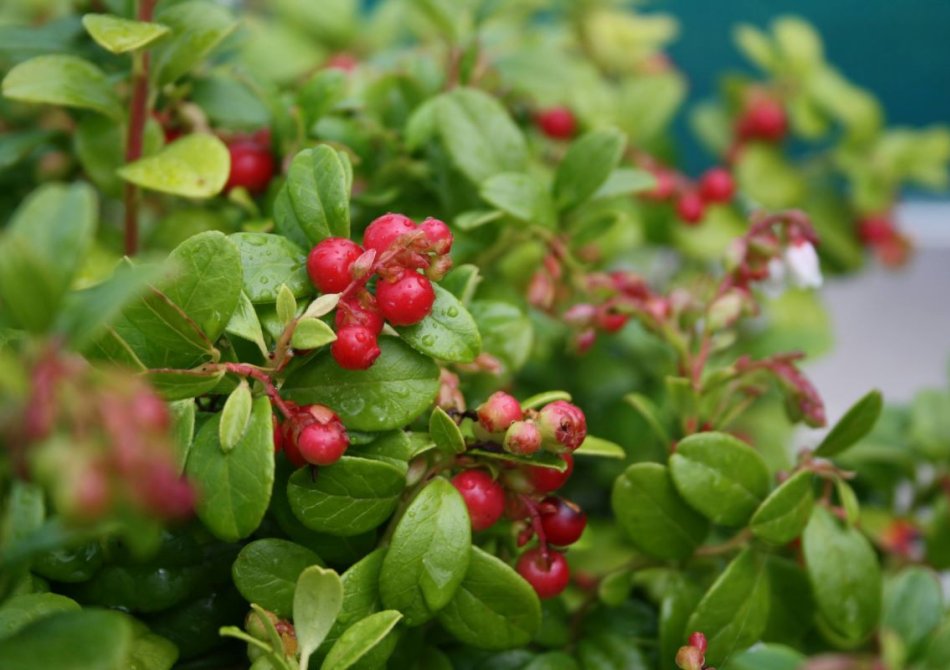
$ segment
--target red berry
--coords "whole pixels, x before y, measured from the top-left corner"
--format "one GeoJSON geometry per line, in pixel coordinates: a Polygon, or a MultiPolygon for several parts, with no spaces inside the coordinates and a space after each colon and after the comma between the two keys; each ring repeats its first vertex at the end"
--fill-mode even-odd
{"type": "Polygon", "coordinates": [[[314,286],[324,293],[339,293],[345,290],[353,280],[351,269],[353,263],[363,254],[363,249],[357,244],[349,239],[337,237],[331,237],[323,240],[314,247],[308,255],[307,264],[307,271],[314,286]]]}
{"type": "Polygon", "coordinates": [[[157,396],[150,392],[144,392],[136,395],[132,400],[131,409],[133,421],[141,428],[152,430],[166,430],[171,420],[167,405],[157,396]]]}
{"type": "Polygon", "coordinates": [[[340,300],[335,315],[335,323],[337,330],[346,326],[355,325],[362,326],[377,335],[382,331],[385,321],[380,313],[374,296],[367,291],[361,297],[349,296],[340,300]]]}
{"type": "Polygon", "coordinates": [[[763,140],[769,142],[778,142],[786,135],[788,123],[786,113],[780,102],[774,99],[766,97],[760,97],[752,102],[739,120],[737,129],[739,136],[743,139],[763,140]]]}
{"type": "Polygon", "coordinates": [[[345,431],[340,423],[336,421],[327,424],[313,423],[307,426],[300,431],[297,441],[297,447],[304,460],[314,465],[325,466],[331,465],[340,459],[349,445],[348,439],[345,431]]]}
{"type": "Polygon", "coordinates": [[[628,320],[628,316],[623,314],[619,314],[605,310],[601,310],[597,316],[597,324],[601,330],[611,333],[617,332],[625,326],[628,320]]]}
{"type": "Polygon", "coordinates": [[[283,452],[292,465],[298,468],[302,467],[308,463],[299,450],[295,441],[287,428],[285,426],[282,443],[283,452]]]}
{"type": "Polygon", "coordinates": [[[282,426],[279,423],[276,415],[272,415],[273,432],[274,452],[277,453],[283,449],[284,438],[282,426]]]}
{"type": "Polygon", "coordinates": [[[541,514],[541,522],[547,542],[560,546],[569,546],[578,540],[586,527],[586,514],[575,504],[562,498],[550,497],[542,501],[541,514]]]}
{"type": "Polygon", "coordinates": [[[730,201],[734,193],[735,185],[732,176],[728,170],[716,167],[709,170],[702,175],[699,182],[699,192],[702,199],[708,203],[726,203],[730,201]]]}
{"type": "Polygon", "coordinates": [[[378,346],[376,334],[366,327],[355,325],[349,325],[339,329],[337,333],[337,338],[331,346],[331,354],[341,368],[349,370],[364,370],[370,367],[379,356],[381,352],[378,346]]]}
{"type": "Polygon", "coordinates": [[[566,401],[559,400],[550,403],[541,409],[538,416],[537,422],[545,442],[545,447],[555,451],[561,451],[565,448],[572,451],[578,448],[587,436],[586,418],[580,408],[566,401]]]}
{"type": "Polygon", "coordinates": [[[395,326],[409,326],[417,323],[426,317],[430,312],[435,299],[435,294],[430,281],[425,277],[412,270],[406,270],[393,282],[379,280],[376,289],[376,295],[380,311],[384,319],[395,326]]]}
{"type": "Polygon", "coordinates": [[[400,214],[388,213],[374,220],[364,231],[363,244],[366,249],[374,249],[377,253],[377,258],[391,247],[397,239],[404,235],[415,232],[417,228],[411,219],[400,214]]]}
{"type": "Polygon", "coordinates": [[[571,110],[566,107],[558,106],[539,111],[536,117],[536,122],[541,131],[550,138],[562,140],[571,138],[574,134],[577,126],[575,117],[571,110]]]}
{"type": "Polygon", "coordinates": [[[896,235],[896,231],[891,220],[886,216],[870,216],[863,219],[858,222],[858,236],[865,245],[872,246],[880,245],[890,242],[896,235]]]}
{"type": "Polygon", "coordinates": [[[652,190],[643,193],[643,197],[649,200],[661,201],[666,200],[672,197],[676,190],[676,174],[672,171],[665,168],[658,168],[652,171],[656,184],[652,190]]]}
{"type": "Polygon", "coordinates": [[[420,228],[425,234],[426,239],[434,252],[440,255],[448,253],[451,249],[454,239],[449,227],[443,221],[429,217],[420,224],[420,228]]]}
{"type": "Polygon", "coordinates": [[[681,195],[676,204],[676,211],[679,218],[688,224],[696,224],[703,218],[705,211],[705,203],[698,193],[690,191],[681,195]]]}
{"type": "Polygon", "coordinates": [[[236,187],[243,187],[253,194],[259,193],[265,190],[273,176],[275,167],[273,158],[268,147],[253,141],[243,140],[232,143],[229,148],[231,166],[226,190],[236,187]]]}
{"type": "Polygon", "coordinates": [[[567,563],[563,555],[556,551],[549,551],[549,560],[545,561],[540,548],[533,548],[523,553],[517,563],[517,571],[534,589],[539,597],[543,599],[555,597],[565,589],[570,579],[570,571],[567,563]]]}
{"type": "Polygon", "coordinates": [[[707,650],[707,640],[705,636],[702,632],[693,632],[688,639],[688,644],[697,649],[703,654],[705,654],[707,650]]]}
{"type": "Polygon", "coordinates": [[[505,434],[503,442],[503,448],[510,453],[518,455],[530,455],[538,451],[542,445],[542,437],[540,431],[534,422],[530,421],[516,421],[510,425],[505,434]]]}
{"type": "Polygon", "coordinates": [[[340,52],[332,55],[325,63],[325,68],[330,69],[336,69],[345,72],[352,72],[359,64],[359,60],[354,56],[345,52],[340,52]]]}
{"type": "Polygon", "coordinates": [[[499,433],[507,430],[514,422],[519,421],[523,418],[523,412],[518,401],[512,395],[499,391],[494,393],[481,405],[476,410],[479,422],[484,429],[490,433],[499,433]]]}
{"type": "Polygon", "coordinates": [[[502,516],[505,506],[505,498],[504,489],[486,472],[482,470],[467,470],[453,477],[451,482],[460,493],[467,507],[471,521],[472,529],[476,531],[484,530],[495,524],[502,516]]]}
{"type": "Polygon", "coordinates": [[[527,473],[535,491],[539,493],[548,493],[557,490],[563,486],[572,474],[574,465],[573,455],[569,453],[565,453],[560,456],[567,463],[567,467],[562,473],[552,468],[546,468],[535,466],[528,466],[527,473]]]}

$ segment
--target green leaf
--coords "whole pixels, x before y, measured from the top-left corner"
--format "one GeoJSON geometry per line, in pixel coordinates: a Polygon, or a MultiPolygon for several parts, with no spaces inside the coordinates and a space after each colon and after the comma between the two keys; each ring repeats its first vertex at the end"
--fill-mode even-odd
{"type": "Polygon", "coordinates": [[[329,146],[321,145],[315,148],[303,150],[294,157],[289,170],[287,180],[278,199],[283,201],[274,205],[274,216],[277,230],[305,248],[314,245],[328,237],[350,237],[348,169],[341,154],[329,146]]]}
{"type": "Polygon", "coordinates": [[[734,656],[724,665],[722,670],[800,670],[807,659],[803,654],[794,649],[779,645],[768,644],[757,646],[734,656]]]}
{"type": "Polygon", "coordinates": [[[633,407],[644,419],[662,445],[672,444],[672,441],[659,409],[652,399],[644,395],[636,393],[625,395],[623,400],[633,407]]]}
{"type": "Polygon", "coordinates": [[[504,172],[491,176],[480,184],[479,192],[483,200],[520,221],[541,225],[550,228],[555,226],[556,215],[553,202],[546,187],[530,174],[517,172],[504,172]]]}
{"type": "Polygon", "coordinates": [[[556,171],[553,189],[558,208],[565,209],[579,205],[589,199],[606,181],[618,163],[623,153],[626,142],[624,135],[619,130],[612,128],[592,130],[572,143],[556,171]]]}
{"type": "Polygon", "coordinates": [[[633,544],[643,552],[661,559],[678,559],[690,556],[706,537],[710,526],[704,517],[692,509],[682,498],[677,491],[666,467],[653,463],[641,463],[630,466],[615,481],[612,494],[612,505],[617,522],[633,544]]]}
{"type": "Polygon", "coordinates": [[[244,436],[232,450],[226,453],[221,448],[218,437],[221,414],[215,415],[203,425],[195,439],[186,467],[187,476],[197,485],[199,493],[197,508],[198,516],[213,534],[224,541],[231,542],[246,537],[258,527],[267,509],[274,480],[273,431],[271,407],[267,397],[259,397],[253,403],[250,421],[244,436]]]}
{"type": "Polygon", "coordinates": [[[577,655],[582,665],[585,670],[649,670],[650,666],[644,654],[636,645],[636,640],[610,632],[597,632],[580,640],[577,649],[577,655]]]}
{"type": "Polygon", "coordinates": [[[810,583],[803,567],[793,560],[778,557],[773,555],[767,559],[767,568],[769,579],[770,602],[780,604],[769,609],[768,621],[762,639],[800,647],[804,635],[814,627],[815,606],[810,583]]]}
{"type": "Polygon", "coordinates": [[[439,622],[446,630],[463,643],[481,649],[502,650],[526,645],[532,638],[540,626],[541,620],[540,602],[532,587],[506,563],[477,547],[472,547],[468,570],[454,597],[438,615],[439,622]]]}
{"type": "Polygon", "coordinates": [[[441,408],[436,406],[430,416],[428,427],[430,437],[437,447],[445,453],[450,455],[463,453],[466,448],[465,440],[457,423],[441,408]]]}
{"type": "Polygon", "coordinates": [[[5,236],[0,239],[0,300],[3,304],[7,323],[35,334],[44,333],[51,327],[63,297],[63,288],[57,280],[52,267],[44,262],[22,237],[5,236]],[[24,281],[30,281],[30,292],[21,289],[24,281]]]}
{"type": "Polygon", "coordinates": [[[249,385],[245,378],[238,385],[228,397],[222,410],[219,425],[219,435],[220,447],[224,453],[230,452],[245,435],[249,423],[253,401],[249,385]]]}
{"type": "Polygon", "coordinates": [[[873,390],[857,401],[833,427],[815,450],[815,455],[828,458],[841,453],[860,440],[869,433],[877,421],[883,408],[883,397],[879,390],[873,390]]]}
{"type": "Polygon", "coordinates": [[[758,639],[765,628],[769,606],[769,589],[764,557],[747,548],[736,557],[710,587],[697,606],[686,626],[687,631],[703,631],[708,641],[707,662],[718,666],[735,653],[746,648],[758,639]]]}
{"type": "Polygon", "coordinates": [[[669,587],[665,589],[659,612],[659,653],[661,670],[673,670],[677,667],[674,661],[678,648],[683,645],[691,631],[685,631],[688,620],[703,595],[703,590],[694,581],[681,574],[671,579],[669,587]]]}
{"type": "Polygon", "coordinates": [[[169,33],[169,27],[160,24],[131,20],[108,14],[85,14],[82,19],[83,25],[92,38],[101,46],[110,52],[118,54],[141,49],[152,44],[169,33]]]}
{"type": "Polygon", "coordinates": [[[477,324],[482,337],[482,351],[498,357],[505,365],[509,372],[517,371],[527,362],[534,344],[534,330],[531,319],[515,306],[504,302],[479,300],[471,302],[469,309],[477,324]]]}
{"type": "Polygon", "coordinates": [[[458,88],[437,98],[435,110],[436,125],[440,138],[456,167],[474,183],[479,184],[495,174],[520,170],[526,161],[526,147],[523,135],[498,100],[482,91],[466,88],[458,88]]]}
{"type": "Polygon", "coordinates": [[[370,615],[354,624],[334,643],[322,665],[320,670],[345,670],[356,667],[380,667],[376,664],[384,662],[392,652],[395,645],[395,639],[388,636],[402,617],[398,611],[387,610],[370,615]]]}
{"type": "Polygon", "coordinates": [[[875,552],[865,537],[856,528],[843,526],[824,507],[816,506],[802,537],[802,547],[808,575],[822,621],[838,636],[850,643],[858,643],[867,637],[877,625],[881,609],[882,592],[880,567],[875,552]]]}
{"type": "Polygon", "coordinates": [[[242,291],[239,297],[237,305],[225,329],[225,333],[247,340],[256,344],[264,356],[268,353],[260,320],[248,296],[242,291]]]}
{"type": "Polygon", "coordinates": [[[0,138],[0,171],[6,170],[16,165],[27,157],[36,149],[44,144],[54,136],[53,131],[35,129],[16,132],[7,131],[4,136],[0,138]]]}
{"type": "Polygon", "coordinates": [[[189,198],[209,198],[221,192],[227,181],[230,169],[230,154],[223,142],[213,135],[202,133],[191,133],[169,144],[156,154],[138,160],[119,169],[117,174],[125,180],[146,189],[189,198]]]}
{"type": "Polygon", "coordinates": [[[570,402],[572,398],[571,394],[565,391],[548,391],[536,394],[525,399],[520,404],[522,410],[534,409],[558,400],[562,400],[570,402]]]}
{"type": "Polygon", "coordinates": [[[941,586],[936,574],[927,568],[912,566],[906,568],[888,580],[884,587],[883,610],[881,620],[882,628],[896,633],[904,643],[910,657],[915,656],[940,624],[944,610],[941,586]]]}
{"type": "Polygon", "coordinates": [[[562,472],[567,469],[567,463],[561,456],[547,451],[542,451],[528,456],[477,448],[468,449],[468,454],[475,457],[500,461],[522,465],[552,469],[562,472]]]}
{"type": "Polygon", "coordinates": [[[281,285],[277,292],[277,297],[275,307],[277,318],[281,324],[285,326],[290,324],[295,318],[297,311],[297,302],[291,290],[285,285],[281,285]]]}
{"type": "Polygon", "coordinates": [[[593,456],[605,458],[620,459],[625,459],[627,455],[624,449],[619,445],[604,439],[588,435],[578,448],[574,451],[574,455],[587,456],[593,456]]]}
{"type": "Polygon", "coordinates": [[[312,350],[326,345],[331,343],[337,339],[336,334],[331,327],[321,320],[316,318],[305,318],[298,321],[293,334],[291,343],[294,349],[303,350],[312,350]]]}
{"type": "Polygon", "coordinates": [[[152,632],[146,625],[131,617],[127,617],[132,626],[133,632],[132,647],[128,661],[128,670],[171,670],[178,658],[179,654],[177,646],[169,640],[152,632]]]}
{"type": "Polygon", "coordinates": [[[13,66],[2,81],[2,93],[8,98],[24,102],[74,107],[96,111],[118,121],[123,118],[124,108],[107,77],[97,66],[81,58],[69,55],[42,55],[13,66]]]}
{"type": "Polygon", "coordinates": [[[329,644],[334,642],[352,625],[380,609],[379,576],[386,549],[380,548],[371,552],[349,567],[341,576],[344,589],[344,595],[341,609],[334,624],[324,643],[329,644]]]}
{"type": "Polygon", "coordinates": [[[327,353],[317,356],[310,364],[295,371],[288,377],[282,388],[285,397],[301,404],[321,403],[332,408],[350,429],[373,432],[402,428],[424,412],[432,403],[438,391],[439,368],[432,360],[416,352],[397,338],[381,337],[379,343],[381,354],[372,367],[364,371],[343,370],[327,353]]]}
{"type": "Polygon", "coordinates": [[[172,427],[171,431],[175,447],[177,470],[179,474],[184,472],[186,462],[194,440],[197,405],[191,398],[169,403],[169,410],[172,421],[172,427]]]}
{"type": "Polygon", "coordinates": [[[146,376],[148,382],[166,401],[171,401],[195,398],[204,394],[216,388],[225,375],[225,370],[206,370],[202,368],[191,370],[159,371],[149,371],[146,376]]]}
{"type": "Polygon", "coordinates": [[[856,525],[860,517],[860,505],[853,489],[848,485],[846,481],[840,478],[836,478],[835,483],[835,487],[839,502],[845,514],[845,519],[849,525],[856,525]]]}
{"type": "Polygon", "coordinates": [[[791,477],[769,495],[754,513],[749,523],[750,529],[755,536],[774,544],[783,545],[799,537],[807,524],[814,504],[813,477],[809,471],[801,471],[791,477]]]}
{"type": "Polygon", "coordinates": [[[0,639],[6,638],[14,634],[26,626],[34,622],[61,612],[77,611],[81,608],[74,600],[58,594],[50,593],[30,593],[11,597],[0,605],[0,639]]]}
{"type": "Polygon", "coordinates": [[[342,581],[336,572],[317,566],[312,566],[303,571],[297,581],[293,599],[293,621],[299,646],[300,660],[300,670],[307,670],[310,656],[325,639],[341,609],[344,594],[342,581]]]}
{"type": "Polygon", "coordinates": [[[472,299],[478,286],[482,280],[478,267],[471,264],[463,264],[453,268],[444,278],[440,283],[441,287],[453,294],[463,305],[467,305],[472,299]]]}
{"type": "Polygon", "coordinates": [[[35,670],[42,668],[61,670],[123,670],[128,667],[125,662],[132,648],[132,630],[125,616],[120,613],[94,609],[86,609],[81,611],[64,612],[41,619],[25,627],[12,636],[0,641],[0,665],[6,670],[35,670]]]}
{"type": "Polygon", "coordinates": [[[297,244],[280,235],[242,232],[233,234],[229,237],[239,249],[244,275],[244,291],[253,303],[276,303],[278,289],[282,285],[286,285],[296,299],[312,295],[314,290],[306,271],[306,254],[297,244]]]}
{"type": "Polygon", "coordinates": [[[712,432],[691,435],[681,441],[669,461],[670,473],[678,491],[689,504],[716,523],[737,526],[745,523],[761,503],[769,489],[769,472],[761,456],[745,443],[728,434],[712,432]]]}
{"type": "Polygon", "coordinates": [[[234,584],[245,599],[275,613],[282,618],[288,618],[292,615],[294,592],[298,578],[305,568],[322,563],[319,556],[308,549],[288,540],[268,538],[251,542],[243,548],[234,563],[231,572],[234,584]]]}
{"type": "Polygon", "coordinates": [[[764,32],[748,24],[740,24],[733,30],[733,40],[740,51],[753,63],[766,71],[770,71],[775,67],[777,59],[771,40],[764,32]]]}
{"type": "Polygon", "coordinates": [[[910,409],[909,439],[916,451],[931,459],[945,459],[950,457],[950,393],[936,389],[925,389],[915,394],[910,409]]]}
{"type": "Polygon", "coordinates": [[[656,187],[656,177],[648,170],[625,168],[618,168],[613,170],[591,198],[593,200],[599,200],[636,194],[651,190],[656,187]]]}
{"type": "Polygon", "coordinates": [[[447,362],[467,363],[472,362],[481,351],[481,338],[476,324],[470,313],[452,293],[434,283],[435,300],[430,314],[417,324],[396,329],[402,339],[419,352],[447,362]]]}
{"type": "Polygon", "coordinates": [[[471,525],[465,503],[457,489],[444,478],[436,478],[426,485],[409,506],[397,525],[388,551],[383,561],[380,577],[380,593],[385,607],[403,612],[407,626],[417,626],[429,620],[451,600],[462,581],[468,567],[471,543],[471,525]]]}
{"type": "Polygon", "coordinates": [[[153,66],[154,78],[160,86],[171,83],[189,72],[204,60],[211,51],[237,27],[237,23],[225,8],[214,3],[197,0],[187,2],[177,3],[160,10],[156,17],[157,21],[171,29],[172,35],[157,46],[153,55],[153,66]]]}
{"type": "Polygon", "coordinates": [[[336,464],[320,469],[315,479],[307,469],[299,470],[289,479],[287,493],[293,514],[307,527],[316,531],[343,536],[356,535],[377,527],[391,515],[405,486],[405,474],[400,468],[385,462],[349,456],[344,456],[336,464]]]}

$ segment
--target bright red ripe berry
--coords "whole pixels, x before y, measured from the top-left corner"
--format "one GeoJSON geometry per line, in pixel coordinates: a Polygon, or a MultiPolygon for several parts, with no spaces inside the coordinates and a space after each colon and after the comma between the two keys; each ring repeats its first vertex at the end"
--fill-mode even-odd
{"type": "Polygon", "coordinates": [[[689,645],[696,648],[703,654],[705,654],[707,649],[707,640],[705,636],[702,632],[694,632],[689,636],[688,641],[689,645]]]}
{"type": "Polygon", "coordinates": [[[450,251],[454,240],[453,236],[448,226],[442,221],[431,217],[424,220],[419,226],[423,232],[433,251],[438,254],[445,254],[450,251]]]}
{"type": "Polygon", "coordinates": [[[298,434],[297,446],[302,457],[309,463],[314,465],[325,466],[331,465],[340,459],[349,445],[346,433],[342,426],[338,422],[329,424],[314,423],[307,426],[298,434]]]}
{"type": "Polygon", "coordinates": [[[308,256],[307,263],[307,271],[314,286],[324,293],[339,293],[346,289],[352,281],[351,266],[363,254],[363,249],[357,244],[349,239],[337,237],[331,237],[323,240],[312,249],[308,256]]]}
{"type": "Polygon", "coordinates": [[[573,455],[569,453],[565,453],[560,456],[567,463],[567,467],[562,473],[552,468],[544,468],[536,466],[528,466],[527,473],[534,490],[539,493],[549,493],[560,489],[566,482],[572,474],[574,465],[573,455]]]}
{"type": "Polygon", "coordinates": [[[708,203],[727,203],[732,199],[735,188],[735,183],[729,171],[723,168],[716,167],[709,170],[702,175],[699,182],[699,192],[702,199],[708,203]]]}
{"type": "Polygon", "coordinates": [[[366,249],[374,249],[377,253],[377,258],[391,247],[396,240],[400,237],[418,230],[412,220],[400,214],[388,213],[374,220],[366,229],[364,233],[363,244],[366,249]]]}
{"type": "Polygon", "coordinates": [[[265,190],[273,176],[275,167],[273,158],[268,147],[253,141],[243,140],[232,143],[229,148],[231,167],[226,190],[236,187],[243,187],[253,194],[259,193],[265,190]]]}
{"type": "Polygon", "coordinates": [[[545,534],[545,538],[549,543],[560,546],[569,546],[578,540],[586,527],[586,514],[575,504],[562,498],[548,497],[542,502],[541,511],[541,523],[545,534]]]}
{"type": "Polygon", "coordinates": [[[503,448],[510,453],[518,455],[530,455],[538,451],[542,445],[542,437],[540,431],[532,421],[516,421],[510,425],[505,434],[503,442],[503,448]]]}
{"type": "Polygon", "coordinates": [[[381,353],[378,344],[376,334],[366,327],[355,325],[349,325],[339,329],[337,333],[337,338],[331,346],[331,354],[340,367],[349,370],[364,370],[370,367],[381,353]]]}
{"type": "Polygon", "coordinates": [[[762,97],[752,101],[739,120],[737,129],[739,136],[743,139],[763,140],[769,142],[779,142],[785,135],[788,127],[787,116],[780,102],[772,98],[762,97]]]}
{"type": "Polygon", "coordinates": [[[517,571],[534,589],[539,597],[543,599],[555,597],[565,589],[570,579],[570,571],[567,563],[563,555],[556,551],[549,551],[549,560],[545,561],[540,548],[533,548],[523,553],[519,559],[516,567],[517,571]]]}
{"type": "Polygon", "coordinates": [[[578,448],[587,436],[586,418],[580,408],[566,401],[560,400],[550,403],[541,409],[538,416],[537,422],[545,442],[545,448],[562,451],[566,448],[572,451],[578,448]]]}
{"type": "Polygon", "coordinates": [[[395,282],[379,281],[376,288],[376,295],[380,311],[385,320],[396,326],[409,326],[417,323],[427,316],[430,312],[435,299],[435,294],[430,281],[425,277],[412,270],[405,270],[395,282]]]}
{"type": "Polygon", "coordinates": [[[891,241],[896,235],[896,231],[890,218],[883,216],[870,216],[863,219],[858,222],[858,235],[862,242],[869,246],[884,244],[891,241]]]}
{"type": "Polygon", "coordinates": [[[536,122],[541,131],[550,138],[562,140],[569,139],[575,134],[577,125],[575,117],[571,110],[566,107],[560,106],[556,106],[538,112],[536,116],[536,122]]]}
{"type": "Polygon", "coordinates": [[[601,310],[597,316],[597,324],[600,329],[609,333],[615,333],[622,329],[626,324],[628,320],[628,315],[620,314],[606,310],[601,310]]]}
{"type": "Polygon", "coordinates": [[[484,429],[490,433],[499,433],[507,430],[514,422],[519,421],[523,418],[523,412],[518,401],[512,395],[499,391],[494,393],[481,405],[476,410],[479,422],[484,429]]]}
{"type": "Polygon", "coordinates": [[[276,415],[272,415],[273,432],[274,452],[277,453],[283,449],[284,443],[284,437],[282,427],[278,421],[276,415]]]}
{"type": "Polygon", "coordinates": [[[695,224],[702,220],[705,213],[705,203],[698,193],[690,191],[682,194],[676,204],[676,211],[679,218],[688,224],[695,224]]]}
{"type": "Polygon", "coordinates": [[[335,323],[337,330],[347,326],[356,325],[364,327],[377,335],[382,331],[385,322],[379,311],[375,297],[366,291],[362,297],[349,296],[340,300],[335,315],[335,323]]]}
{"type": "Polygon", "coordinates": [[[482,470],[467,470],[453,477],[451,482],[460,493],[467,507],[471,521],[472,529],[476,531],[484,530],[495,524],[502,516],[505,506],[505,498],[504,489],[486,472],[482,470]]]}

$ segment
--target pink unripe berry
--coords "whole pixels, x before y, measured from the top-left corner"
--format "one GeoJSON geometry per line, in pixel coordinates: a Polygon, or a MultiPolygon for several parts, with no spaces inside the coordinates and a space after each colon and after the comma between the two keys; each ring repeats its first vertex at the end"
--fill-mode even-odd
{"type": "Polygon", "coordinates": [[[523,419],[523,412],[518,401],[512,395],[499,391],[494,393],[481,405],[477,409],[478,420],[482,427],[489,433],[500,433],[507,430],[513,423],[523,419]]]}
{"type": "Polygon", "coordinates": [[[426,219],[420,224],[420,228],[425,234],[426,239],[434,252],[441,255],[448,253],[451,249],[454,239],[449,227],[442,221],[431,217],[426,219]]]}
{"type": "Polygon", "coordinates": [[[729,171],[720,167],[709,169],[699,180],[699,192],[702,199],[708,203],[727,203],[732,199],[735,188],[735,184],[732,176],[729,171]]]}
{"type": "Polygon", "coordinates": [[[673,196],[676,190],[677,182],[676,175],[674,172],[665,168],[658,168],[653,171],[653,175],[656,182],[654,188],[642,194],[645,199],[656,201],[662,201],[667,200],[673,196]]]}
{"type": "Polygon", "coordinates": [[[451,482],[461,494],[469,513],[472,529],[476,531],[482,531],[494,525],[501,517],[504,512],[505,502],[504,489],[486,472],[482,470],[467,470],[453,477],[451,482]]]}
{"type": "Polygon", "coordinates": [[[693,632],[688,639],[688,644],[698,649],[703,654],[705,654],[707,649],[707,640],[705,636],[702,632],[693,632]]]}
{"type": "Polygon", "coordinates": [[[544,447],[553,451],[576,450],[587,436],[586,418],[580,408],[566,401],[559,400],[548,404],[539,413],[537,422],[544,440],[544,447]]]}
{"type": "Polygon", "coordinates": [[[682,646],[678,651],[675,658],[676,665],[682,670],[703,670],[703,666],[705,661],[704,654],[695,647],[691,646],[682,646]]]}
{"type": "Polygon", "coordinates": [[[680,196],[676,203],[676,211],[679,218],[687,224],[695,224],[701,221],[705,213],[705,203],[698,193],[691,191],[687,191],[680,196]]]}
{"type": "Polygon", "coordinates": [[[518,455],[530,455],[538,451],[542,445],[542,439],[540,431],[534,422],[530,421],[516,421],[510,425],[505,434],[503,444],[504,449],[510,453],[518,455]]]}

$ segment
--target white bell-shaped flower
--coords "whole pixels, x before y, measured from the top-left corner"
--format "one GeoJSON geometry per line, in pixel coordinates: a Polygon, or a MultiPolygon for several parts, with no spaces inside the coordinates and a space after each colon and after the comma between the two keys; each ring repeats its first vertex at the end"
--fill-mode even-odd
{"type": "Polygon", "coordinates": [[[818,255],[814,247],[810,242],[803,240],[790,242],[784,253],[784,259],[790,285],[800,288],[819,288],[822,284],[822,277],[818,255]]]}

